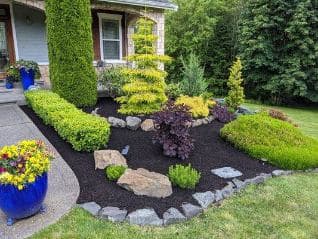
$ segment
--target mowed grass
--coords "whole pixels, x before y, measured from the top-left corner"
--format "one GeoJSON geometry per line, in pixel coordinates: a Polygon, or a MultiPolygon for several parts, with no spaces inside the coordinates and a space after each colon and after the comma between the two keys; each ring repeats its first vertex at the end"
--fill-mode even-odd
{"type": "Polygon", "coordinates": [[[252,103],[245,103],[244,105],[249,108],[253,110],[268,109],[272,108],[280,110],[286,113],[294,122],[298,124],[301,130],[306,134],[310,136],[314,137],[318,139],[318,107],[305,107],[301,108],[293,107],[294,108],[288,107],[270,106],[252,103]]]}
{"type": "Polygon", "coordinates": [[[215,238],[226,239],[243,239],[247,238],[260,239],[276,238],[311,239],[318,239],[318,174],[299,174],[291,176],[278,178],[269,180],[263,186],[251,186],[239,194],[227,200],[219,207],[212,207],[205,213],[199,217],[184,223],[163,228],[141,227],[124,224],[117,224],[93,218],[87,213],[81,209],[75,209],[56,224],[33,236],[32,239],[41,239],[45,238],[52,239],[86,238],[95,239],[174,239],[211,239],[215,238]]]}

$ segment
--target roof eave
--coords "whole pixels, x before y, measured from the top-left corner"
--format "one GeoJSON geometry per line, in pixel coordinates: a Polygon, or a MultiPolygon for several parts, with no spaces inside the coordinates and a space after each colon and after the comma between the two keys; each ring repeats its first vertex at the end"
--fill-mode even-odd
{"type": "Polygon", "coordinates": [[[178,6],[174,4],[150,4],[152,5],[148,4],[148,5],[146,4],[130,2],[118,0],[98,0],[101,1],[115,3],[126,5],[140,6],[145,7],[145,6],[148,7],[167,10],[172,10],[176,11],[178,10],[178,6]]]}

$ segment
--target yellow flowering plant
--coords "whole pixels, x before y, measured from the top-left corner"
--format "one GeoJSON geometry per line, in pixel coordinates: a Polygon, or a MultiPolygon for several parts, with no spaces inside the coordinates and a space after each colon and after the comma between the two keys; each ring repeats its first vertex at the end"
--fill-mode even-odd
{"type": "Polygon", "coordinates": [[[23,190],[27,184],[35,182],[37,176],[41,176],[48,171],[50,166],[50,162],[53,158],[53,155],[42,141],[29,140],[19,142],[17,145],[5,146],[0,149],[0,184],[10,184],[16,186],[19,190],[23,190]]]}

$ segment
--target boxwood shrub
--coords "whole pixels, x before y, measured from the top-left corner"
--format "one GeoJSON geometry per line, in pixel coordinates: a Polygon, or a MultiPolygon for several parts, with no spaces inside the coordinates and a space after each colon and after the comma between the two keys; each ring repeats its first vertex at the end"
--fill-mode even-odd
{"type": "Polygon", "coordinates": [[[233,144],[238,148],[246,152],[252,156],[259,159],[263,158],[268,160],[271,163],[279,167],[286,169],[295,169],[300,170],[310,168],[318,167],[318,141],[310,137],[304,135],[300,130],[289,123],[270,117],[266,112],[254,115],[240,116],[238,119],[224,126],[221,130],[221,136],[233,144]]]}
{"type": "Polygon", "coordinates": [[[102,118],[88,114],[78,109],[72,104],[68,102],[55,93],[43,90],[36,91],[30,91],[25,94],[28,103],[39,117],[43,119],[44,123],[53,126],[60,136],[71,144],[76,151],[92,151],[101,148],[107,144],[110,134],[110,125],[102,118]]]}

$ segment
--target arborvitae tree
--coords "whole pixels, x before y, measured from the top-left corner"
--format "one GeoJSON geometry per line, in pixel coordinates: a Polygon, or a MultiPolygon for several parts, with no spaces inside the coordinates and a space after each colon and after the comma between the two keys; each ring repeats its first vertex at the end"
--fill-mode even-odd
{"type": "Polygon", "coordinates": [[[247,85],[246,91],[250,97],[258,98],[262,100],[266,100],[276,103],[298,99],[305,99],[318,103],[318,0],[299,0],[295,1],[285,0],[248,0],[240,24],[240,53],[244,68],[244,75],[247,85]]]}
{"type": "Polygon", "coordinates": [[[80,107],[94,105],[97,98],[97,79],[95,70],[93,67],[93,46],[91,24],[91,9],[89,0],[46,0],[46,10],[48,41],[50,77],[52,85],[53,91],[57,93],[70,102],[80,107]]]}
{"type": "Polygon", "coordinates": [[[149,114],[160,110],[162,106],[167,100],[165,93],[166,84],[164,80],[166,76],[166,72],[159,69],[159,64],[171,61],[170,57],[162,55],[156,55],[154,43],[157,39],[157,36],[153,35],[153,22],[144,18],[140,18],[137,22],[137,32],[133,36],[135,50],[135,54],[128,57],[128,60],[134,63],[135,67],[131,69],[124,69],[123,72],[129,79],[129,83],[125,84],[123,87],[124,96],[117,98],[117,101],[121,103],[120,113],[125,114],[149,114]]]}
{"type": "Polygon", "coordinates": [[[237,58],[233,65],[230,69],[230,74],[229,79],[227,83],[227,85],[229,89],[228,95],[225,100],[226,101],[226,105],[233,110],[236,110],[244,101],[244,88],[240,85],[243,83],[242,74],[242,66],[240,58],[237,58]]]}

